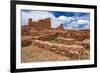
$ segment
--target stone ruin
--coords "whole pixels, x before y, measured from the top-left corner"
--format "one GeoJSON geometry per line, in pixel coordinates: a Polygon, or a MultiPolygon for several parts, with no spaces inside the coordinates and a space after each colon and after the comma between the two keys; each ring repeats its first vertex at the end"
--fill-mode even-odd
{"type": "MultiPolygon", "coordinates": [[[[32,21],[32,18],[29,18],[28,22],[28,26],[31,28],[38,29],[42,30],[40,29],[51,29],[51,19],[49,18],[41,19],[37,21],[32,21]]],[[[60,25],[60,26],[55,29],[59,29],[63,30],[64,28],[63,29],[63,24],[60,25]]]]}
{"type": "Polygon", "coordinates": [[[90,39],[89,35],[90,35],[88,30],[84,31],[67,30],[64,30],[63,24],[62,23],[59,27],[55,28],[51,28],[51,19],[49,18],[41,19],[37,21],[32,21],[32,18],[29,18],[28,23],[28,25],[26,26],[22,26],[22,39],[23,37],[22,42],[21,40],[22,44],[22,47],[25,47],[33,44],[43,49],[48,50],[49,50],[58,54],[63,55],[67,57],[70,57],[71,60],[75,60],[78,59],[76,60],[80,59],[81,54],[84,52],[85,48],[90,48],[90,44],[89,37],[90,39]],[[53,39],[57,41],[56,45],[55,43],[48,42],[51,41],[53,39]],[[30,36],[32,37],[27,37],[27,35],[30,36]],[[26,38],[23,38],[24,36],[26,38]]]}

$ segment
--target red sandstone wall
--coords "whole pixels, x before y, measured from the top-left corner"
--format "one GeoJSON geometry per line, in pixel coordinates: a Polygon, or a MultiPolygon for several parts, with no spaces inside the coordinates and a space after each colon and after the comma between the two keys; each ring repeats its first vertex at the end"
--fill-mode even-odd
{"type": "Polygon", "coordinates": [[[39,20],[36,22],[32,21],[31,17],[28,22],[29,27],[37,29],[47,29],[51,28],[51,22],[50,18],[43,19],[39,20]]]}

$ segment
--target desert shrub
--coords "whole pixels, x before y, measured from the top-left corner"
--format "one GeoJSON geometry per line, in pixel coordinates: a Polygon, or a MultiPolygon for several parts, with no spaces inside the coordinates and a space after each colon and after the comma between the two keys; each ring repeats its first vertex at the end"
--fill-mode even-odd
{"type": "Polygon", "coordinates": [[[22,40],[21,43],[22,48],[23,47],[28,46],[32,44],[32,41],[30,40],[22,40]]]}
{"type": "Polygon", "coordinates": [[[51,41],[56,39],[57,37],[58,36],[54,35],[49,37],[48,36],[47,41],[51,41]]]}
{"type": "Polygon", "coordinates": [[[87,50],[86,50],[81,54],[80,58],[81,60],[85,60],[90,58],[90,52],[88,48],[87,50]]]}
{"type": "Polygon", "coordinates": [[[21,33],[22,36],[29,35],[30,35],[30,34],[28,30],[22,30],[21,33]]]}
{"type": "Polygon", "coordinates": [[[47,41],[51,41],[56,39],[58,35],[56,34],[52,34],[54,35],[48,35],[41,38],[39,39],[47,41]]]}
{"type": "Polygon", "coordinates": [[[36,36],[40,34],[36,33],[32,32],[34,33],[31,33],[32,36],[36,36]]]}

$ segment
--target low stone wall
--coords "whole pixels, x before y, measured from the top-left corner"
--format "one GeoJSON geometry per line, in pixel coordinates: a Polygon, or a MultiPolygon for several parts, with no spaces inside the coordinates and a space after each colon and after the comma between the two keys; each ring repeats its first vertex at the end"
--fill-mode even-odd
{"type": "Polygon", "coordinates": [[[88,39],[86,39],[82,41],[75,41],[75,43],[81,45],[86,49],[90,49],[90,40],[88,39]]]}
{"type": "Polygon", "coordinates": [[[43,34],[38,36],[33,37],[32,39],[38,40],[47,41],[55,39],[57,37],[56,33],[51,33],[47,34],[43,34]]]}
{"type": "Polygon", "coordinates": [[[76,60],[80,59],[80,55],[84,52],[84,47],[79,45],[65,45],[57,44],[53,44],[51,43],[38,40],[32,40],[32,44],[44,49],[49,50],[58,54],[63,55],[70,58],[72,60],[76,60]]]}

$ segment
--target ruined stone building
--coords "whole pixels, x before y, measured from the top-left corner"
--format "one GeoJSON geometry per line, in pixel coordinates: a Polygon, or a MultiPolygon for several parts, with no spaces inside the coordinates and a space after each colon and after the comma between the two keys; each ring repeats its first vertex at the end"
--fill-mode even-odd
{"type": "Polygon", "coordinates": [[[64,30],[63,24],[59,24],[61,25],[55,29],[64,30]]]}
{"type": "MultiPolygon", "coordinates": [[[[32,18],[29,18],[28,22],[28,26],[31,28],[36,29],[51,29],[51,19],[49,18],[41,19],[37,21],[32,21],[32,18]]],[[[62,23],[60,26],[55,29],[58,29],[63,30],[64,28],[62,23]]]]}
{"type": "Polygon", "coordinates": [[[37,21],[33,21],[31,20],[33,19],[29,18],[28,25],[30,28],[39,29],[50,29],[51,27],[51,22],[50,18],[41,19],[37,21]]]}

